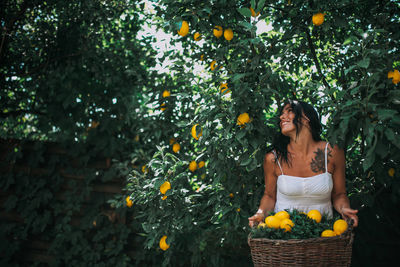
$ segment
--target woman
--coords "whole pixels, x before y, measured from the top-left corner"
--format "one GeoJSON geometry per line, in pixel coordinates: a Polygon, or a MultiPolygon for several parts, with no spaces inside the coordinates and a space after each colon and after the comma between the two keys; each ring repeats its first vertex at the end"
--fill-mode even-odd
{"type": "Polygon", "coordinates": [[[284,104],[280,117],[280,133],[273,144],[273,150],[265,155],[263,166],[265,179],[265,191],[256,214],[249,218],[249,225],[252,227],[262,221],[272,211],[276,212],[287,209],[297,209],[306,213],[314,208],[331,217],[333,213],[332,206],[345,219],[351,219],[355,228],[358,224],[357,210],[351,209],[345,186],[345,160],[344,151],[337,146],[332,146],[328,143],[321,140],[320,136],[322,128],[317,113],[311,105],[301,101],[289,101],[284,104]]]}

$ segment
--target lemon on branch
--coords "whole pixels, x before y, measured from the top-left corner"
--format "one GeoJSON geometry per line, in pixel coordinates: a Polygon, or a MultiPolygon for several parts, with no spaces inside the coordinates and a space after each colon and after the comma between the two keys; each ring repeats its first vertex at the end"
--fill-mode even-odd
{"type": "Polygon", "coordinates": [[[214,37],[215,35],[218,39],[219,38],[222,36],[223,32],[223,28],[220,26],[215,26],[213,30],[214,37]]]}
{"type": "Polygon", "coordinates": [[[200,161],[198,165],[198,167],[199,169],[205,166],[205,162],[204,161],[200,161]]]}
{"type": "Polygon", "coordinates": [[[166,109],[166,105],[167,104],[163,103],[160,105],[160,109],[163,111],[167,110],[166,109]]]}
{"type": "Polygon", "coordinates": [[[142,171],[143,173],[147,173],[148,171],[148,169],[146,165],[143,165],[142,167],[142,171]]]}
{"type": "Polygon", "coordinates": [[[393,84],[396,84],[400,82],[400,73],[399,71],[395,69],[394,71],[389,71],[387,77],[388,75],[389,80],[391,77],[392,79],[393,84]]]}
{"type": "Polygon", "coordinates": [[[250,122],[250,118],[248,113],[246,112],[241,114],[240,114],[237,119],[237,125],[245,125],[245,124],[250,122]]]}
{"type": "Polygon", "coordinates": [[[225,94],[224,95],[229,93],[231,91],[229,90],[228,89],[228,84],[226,83],[221,83],[220,88],[220,90],[221,94],[225,94]]]}
{"type": "Polygon", "coordinates": [[[162,250],[165,251],[171,246],[166,243],[167,236],[165,234],[160,240],[159,245],[162,250]]]}
{"type": "Polygon", "coordinates": [[[164,90],[162,94],[162,98],[163,96],[165,98],[170,96],[171,95],[170,91],[166,90],[164,90]]]}
{"type": "Polygon", "coordinates": [[[133,206],[133,202],[130,197],[131,196],[127,196],[126,199],[126,206],[130,208],[131,207],[133,206]]]}
{"type": "Polygon", "coordinates": [[[171,185],[170,182],[166,181],[160,186],[160,191],[163,195],[164,194],[170,189],[171,189],[171,185]]]}
{"type": "Polygon", "coordinates": [[[211,71],[215,71],[214,70],[217,66],[216,65],[216,61],[214,60],[210,63],[210,67],[211,71]]]}
{"type": "Polygon", "coordinates": [[[315,26],[319,26],[323,24],[324,20],[324,18],[325,14],[321,13],[317,13],[312,16],[312,21],[315,26]]]}
{"type": "Polygon", "coordinates": [[[188,34],[189,30],[189,26],[187,22],[186,21],[182,21],[180,24],[180,26],[178,32],[179,35],[184,37],[185,36],[188,34]]]}
{"type": "Polygon", "coordinates": [[[197,132],[196,127],[200,125],[199,124],[195,124],[192,128],[191,131],[192,137],[197,140],[198,140],[201,135],[202,137],[202,130],[200,126],[200,132],[198,135],[197,132]]]}
{"type": "Polygon", "coordinates": [[[189,165],[189,170],[192,172],[196,171],[197,167],[198,167],[196,161],[191,161],[189,165]]]}
{"type": "Polygon", "coordinates": [[[174,143],[172,149],[174,153],[178,153],[180,151],[181,147],[179,143],[174,143]]]}
{"type": "Polygon", "coordinates": [[[202,38],[201,34],[198,32],[197,31],[194,35],[194,40],[196,41],[200,41],[202,38]]]}
{"type": "Polygon", "coordinates": [[[388,175],[392,177],[393,177],[395,173],[395,169],[394,168],[390,168],[388,171],[388,175]]]}
{"type": "Polygon", "coordinates": [[[224,38],[229,41],[233,39],[233,33],[232,29],[228,28],[229,29],[225,29],[224,34],[224,38]]]}

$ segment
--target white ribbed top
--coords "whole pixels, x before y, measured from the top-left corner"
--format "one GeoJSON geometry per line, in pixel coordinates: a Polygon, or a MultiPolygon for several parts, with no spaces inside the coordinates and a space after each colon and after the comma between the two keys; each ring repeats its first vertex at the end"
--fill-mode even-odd
{"type": "Polygon", "coordinates": [[[275,207],[274,211],[276,212],[287,209],[289,210],[296,209],[306,213],[311,210],[315,209],[320,211],[322,214],[326,214],[331,218],[333,214],[331,196],[332,189],[333,187],[332,174],[327,171],[327,150],[328,142],[325,148],[325,173],[324,173],[309,177],[301,177],[285,175],[278,160],[278,164],[282,172],[282,174],[278,176],[277,183],[277,191],[275,207]]]}

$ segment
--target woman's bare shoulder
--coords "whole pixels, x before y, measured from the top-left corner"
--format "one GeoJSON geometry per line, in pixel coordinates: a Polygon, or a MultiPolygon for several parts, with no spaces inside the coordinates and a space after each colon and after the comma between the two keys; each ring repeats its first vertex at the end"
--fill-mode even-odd
{"type": "Polygon", "coordinates": [[[271,165],[275,164],[275,160],[276,161],[274,153],[271,151],[267,153],[266,152],[264,159],[264,164],[269,164],[267,165],[273,164],[271,165]]]}
{"type": "MultiPolygon", "coordinates": [[[[340,154],[344,153],[344,149],[340,147],[336,144],[329,143],[328,148],[332,153],[336,154],[340,154]]],[[[326,141],[325,144],[327,143],[326,141]]]]}

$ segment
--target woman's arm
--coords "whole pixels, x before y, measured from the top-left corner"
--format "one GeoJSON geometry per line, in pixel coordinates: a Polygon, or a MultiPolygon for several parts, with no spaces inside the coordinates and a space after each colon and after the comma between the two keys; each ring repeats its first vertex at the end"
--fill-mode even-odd
{"type": "Polygon", "coordinates": [[[345,159],[344,150],[339,148],[337,145],[332,148],[332,158],[334,162],[334,170],[332,176],[333,180],[332,201],[334,207],[341,215],[345,219],[349,219],[353,220],[353,225],[355,228],[358,224],[358,218],[357,214],[358,210],[351,209],[349,200],[347,196],[346,190],[345,179],[345,159]]]}
{"type": "Polygon", "coordinates": [[[265,183],[265,189],[264,194],[260,202],[259,208],[256,214],[249,218],[249,224],[251,228],[257,223],[263,221],[268,212],[273,211],[275,206],[276,198],[276,187],[277,177],[275,173],[275,158],[272,152],[266,154],[264,158],[263,166],[265,183]]]}

